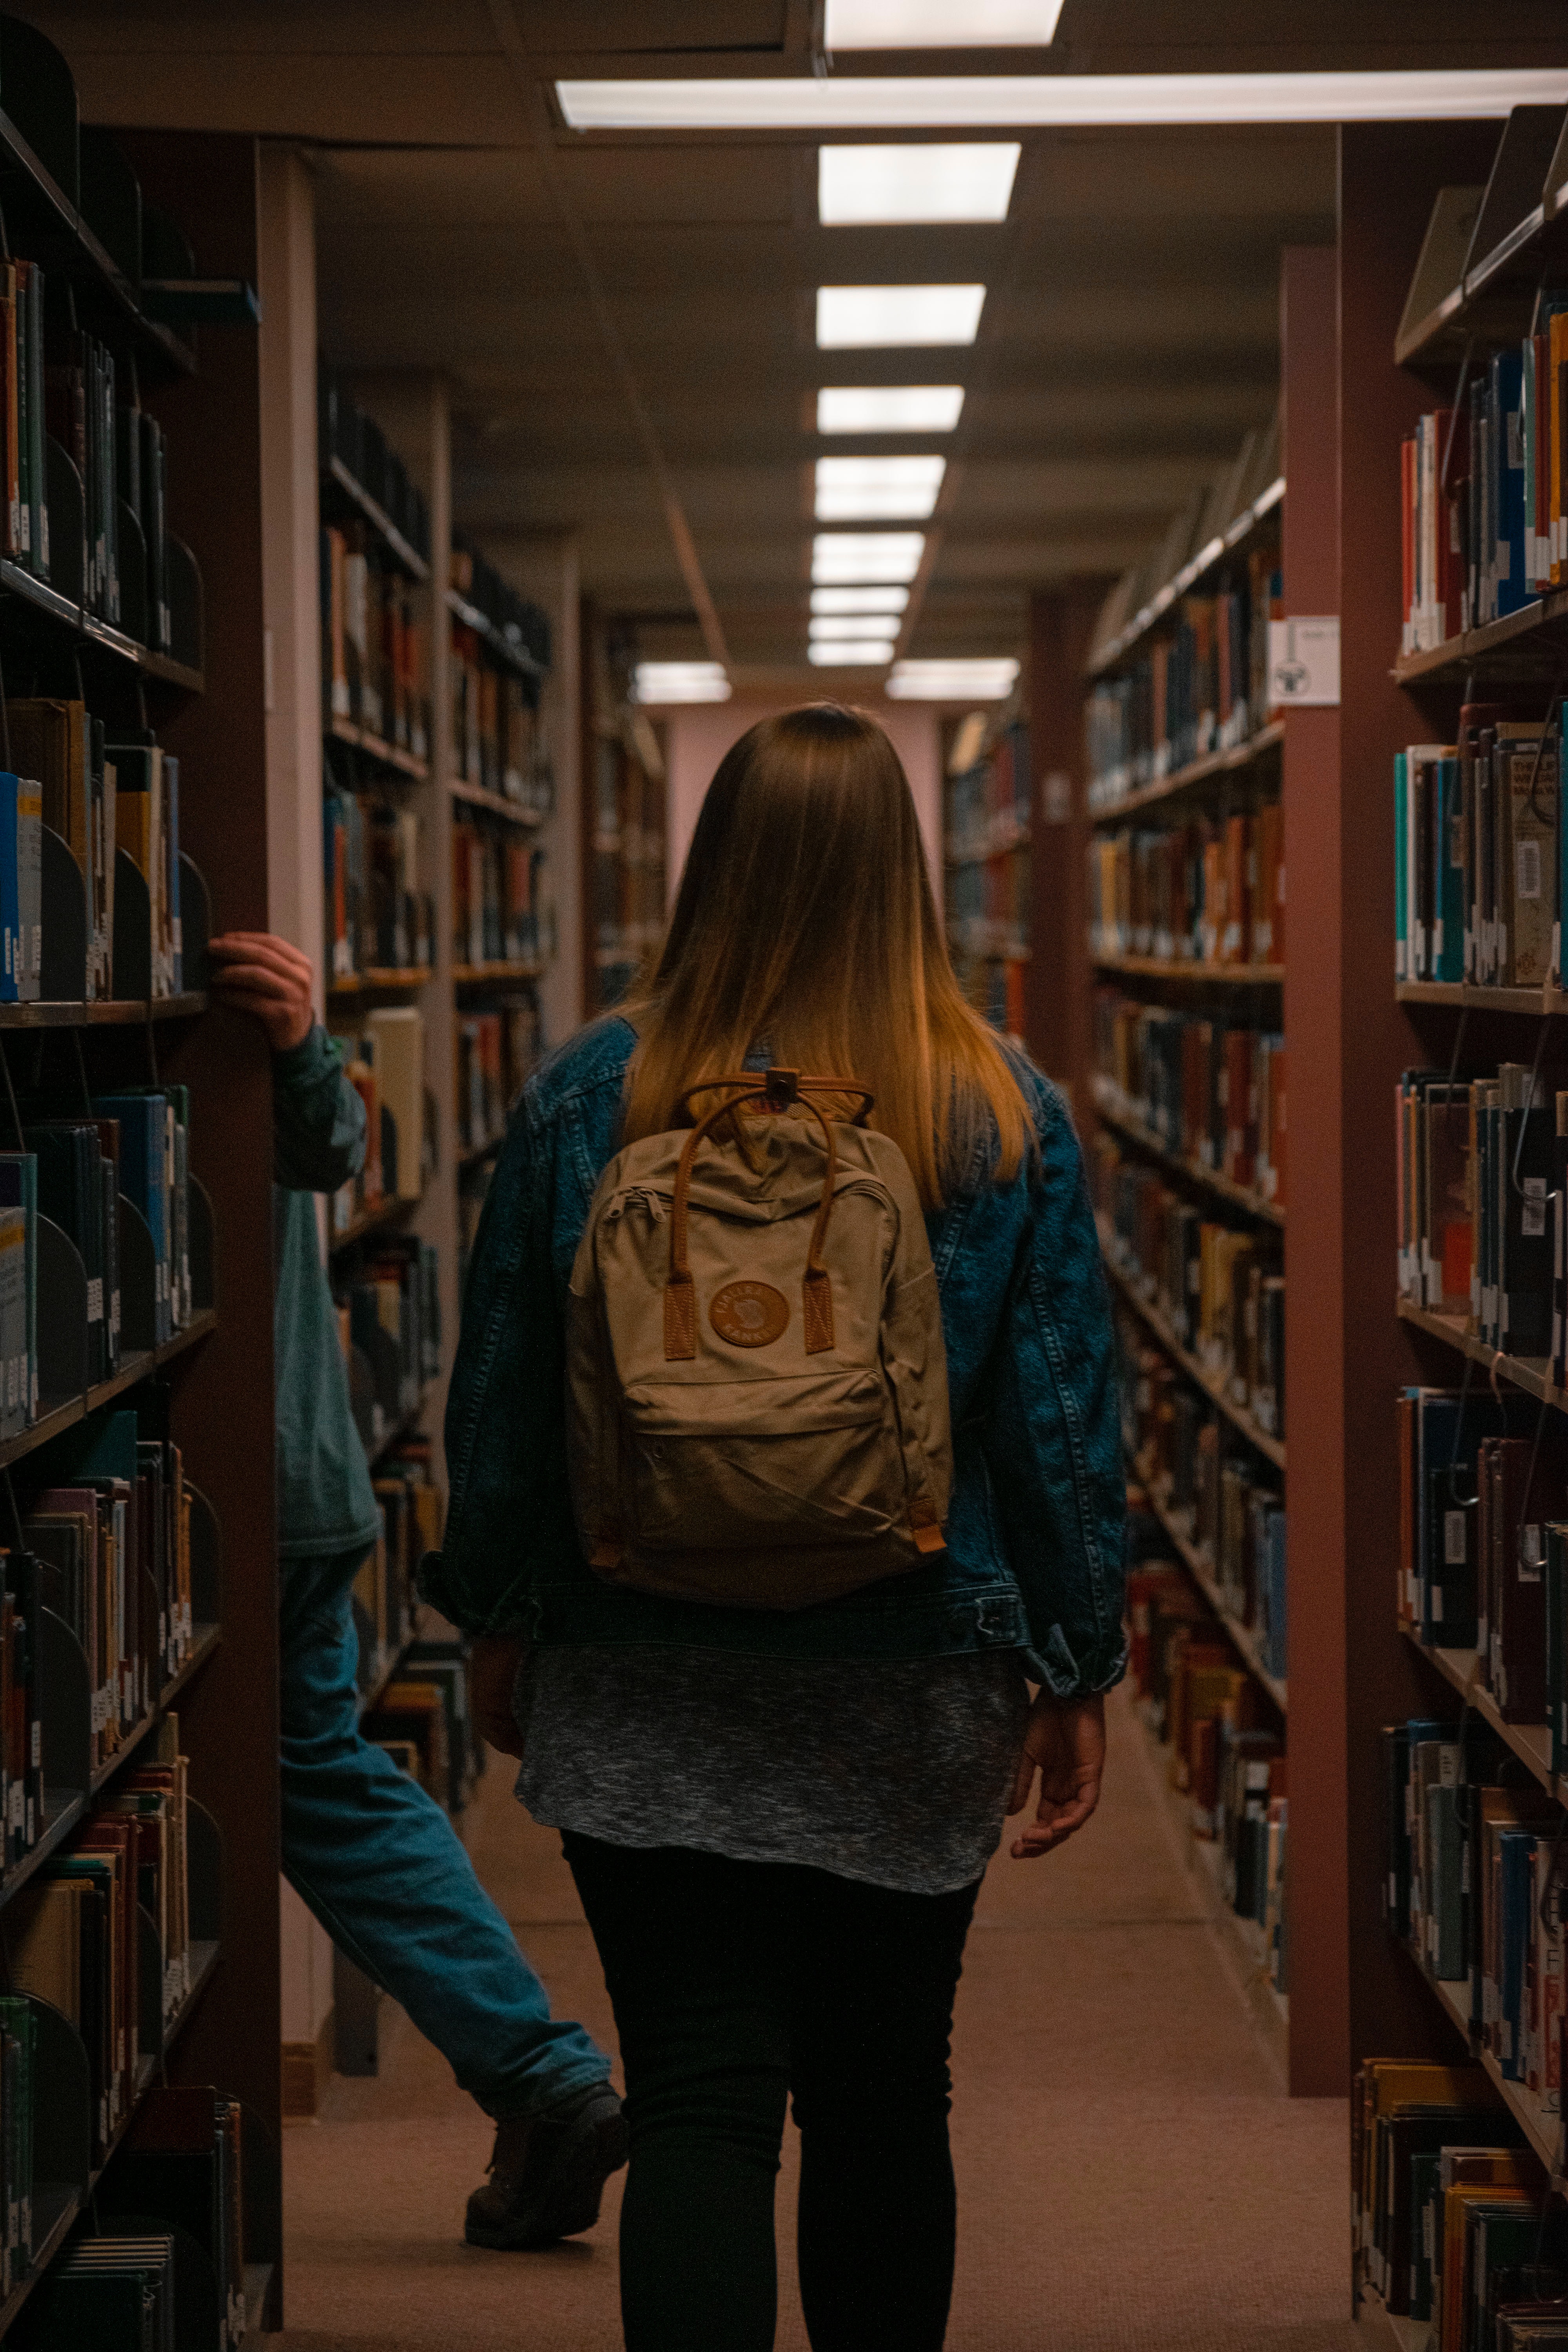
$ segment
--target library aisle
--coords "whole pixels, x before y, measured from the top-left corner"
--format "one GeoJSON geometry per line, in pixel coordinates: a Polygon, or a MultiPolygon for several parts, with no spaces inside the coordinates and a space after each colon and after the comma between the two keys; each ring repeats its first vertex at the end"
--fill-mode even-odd
{"type": "MultiPolygon", "coordinates": [[[[1344,2315],[1342,2235],[1348,2188],[1344,2103],[1289,2098],[1183,1860],[1153,1751],[1124,1688],[1112,1700],[1110,1768],[1100,1816],[1047,1864],[993,1864],[972,1934],[957,2011],[953,2138],[960,2194],[960,2248],[950,2352],[1345,2352],[1361,2339],[1344,2315]]],[[[284,2151],[289,2325],[280,2352],[599,2352],[618,2341],[615,2236],[619,2179],[591,2237],[542,2255],[490,2254],[459,2242],[461,2207],[489,2153],[484,2120],[453,2084],[446,2066],[399,2014],[384,2030],[380,2076],[332,2082],[319,2120],[289,2128],[284,2151]]],[[[506,1760],[493,1758],[468,1817],[469,1850],[560,2005],[607,2036],[611,2021],[597,1963],[553,1834],[537,1828],[513,1801],[506,1760]]],[[[793,2276],[794,2133],[780,2189],[781,2352],[805,2352],[793,2276]]]]}

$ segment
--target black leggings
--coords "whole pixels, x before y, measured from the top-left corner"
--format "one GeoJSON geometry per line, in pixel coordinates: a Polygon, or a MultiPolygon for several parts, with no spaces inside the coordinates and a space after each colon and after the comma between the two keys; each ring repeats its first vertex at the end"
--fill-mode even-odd
{"type": "Polygon", "coordinates": [[[616,2018],[627,2088],[630,2161],[621,2221],[621,2298],[626,2352],[770,2352],[777,2311],[773,2201],[787,2094],[802,2137],[797,2254],[803,2305],[815,2352],[941,2352],[953,2267],[955,2195],[947,2134],[949,2041],[953,1997],[978,1884],[939,1896],[892,1892],[805,1867],[742,1862],[682,1848],[636,1850],[568,1833],[563,1843],[601,1957],[616,2018]]]}

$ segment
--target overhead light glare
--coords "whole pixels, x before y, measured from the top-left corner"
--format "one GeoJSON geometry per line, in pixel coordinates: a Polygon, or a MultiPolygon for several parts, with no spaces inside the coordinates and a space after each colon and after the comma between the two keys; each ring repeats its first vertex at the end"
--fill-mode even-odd
{"type": "Polygon", "coordinates": [[[827,51],[954,47],[972,48],[1049,45],[1054,37],[1063,0],[970,0],[961,7],[952,0],[826,0],[824,43],[827,51]]]}
{"type": "Polygon", "coordinates": [[[841,285],[818,287],[816,298],[816,342],[820,349],[862,349],[925,345],[968,345],[974,341],[986,289],[981,284],[927,284],[920,285],[841,285]]]}
{"type": "Polygon", "coordinates": [[[823,434],[869,434],[910,431],[947,432],[955,428],[963,406],[964,388],[956,384],[882,387],[823,387],[817,391],[816,430],[823,434]]]}
{"type": "Polygon", "coordinates": [[[808,646],[808,659],[813,665],[820,667],[882,666],[891,660],[895,645],[890,637],[875,643],[852,640],[813,640],[808,646]]]}
{"type": "Polygon", "coordinates": [[[816,519],[825,522],[866,520],[923,520],[931,514],[945,470],[946,461],[942,456],[823,457],[816,461],[816,519]]]}
{"type": "Polygon", "coordinates": [[[580,130],[868,130],[1124,127],[1503,118],[1518,104],[1568,104],[1568,67],[1222,74],[878,77],[561,81],[555,87],[567,126],[580,130]]]}
{"type": "Polygon", "coordinates": [[[1009,656],[988,659],[951,658],[900,661],[887,682],[886,693],[892,698],[951,701],[1005,699],[1018,677],[1019,661],[1009,656]]]}
{"type": "Polygon", "coordinates": [[[812,642],[830,640],[848,641],[857,639],[869,642],[885,641],[897,631],[897,617],[881,612],[857,615],[814,615],[808,623],[808,636],[812,642]]]}
{"type": "Polygon", "coordinates": [[[917,531],[858,533],[843,532],[818,533],[813,541],[812,578],[815,584],[866,584],[908,583],[915,578],[924,549],[925,534],[917,531]]]}
{"type": "Polygon", "coordinates": [[[1016,141],[960,143],[826,145],[818,150],[818,218],[823,226],[880,224],[997,223],[1005,221],[1021,146],[1016,141]]]}
{"type": "Polygon", "coordinates": [[[873,587],[816,587],[811,591],[810,608],[813,616],[861,614],[900,615],[907,607],[910,593],[906,588],[893,586],[873,587]]]}
{"type": "Polygon", "coordinates": [[[731,698],[731,684],[722,666],[714,662],[649,661],[637,664],[634,682],[637,701],[645,705],[666,705],[680,703],[720,702],[731,698]]]}

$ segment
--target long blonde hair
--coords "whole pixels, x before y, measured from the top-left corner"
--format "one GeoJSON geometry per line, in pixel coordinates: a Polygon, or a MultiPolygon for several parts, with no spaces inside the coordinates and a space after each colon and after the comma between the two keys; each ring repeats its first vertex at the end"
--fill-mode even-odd
{"type": "Polygon", "coordinates": [[[754,1043],[764,1040],[776,1064],[858,1079],[876,1094],[871,1123],[900,1145],[926,1206],[939,1206],[963,1175],[981,1138],[992,1140],[991,1173],[1005,1180],[1016,1173],[1032,1132],[1022,1090],[993,1033],[959,991],[936,915],[910,789],[890,739],[867,714],[825,702],[761,720],[721,761],[703,803],[658,962],[628,1001],[640,1037],[629,1072],[623,1136],[627,1142],[670,1127],[680,1093],[701,1079],[739,1068],[754,1043]]]}

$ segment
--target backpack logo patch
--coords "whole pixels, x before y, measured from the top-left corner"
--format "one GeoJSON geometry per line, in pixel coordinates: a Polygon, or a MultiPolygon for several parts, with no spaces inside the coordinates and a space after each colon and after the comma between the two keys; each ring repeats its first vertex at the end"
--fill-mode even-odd
{"type": "Polygon", "coordinates": [[[709,1310],[711,1326],[728,1343],[743,1348],[757,1348],[775,1342],[787,1327],[790,1310],[785,1296],[770,1285],[752,1279],[729,1283],[715,1295],[709,1310]]]}

